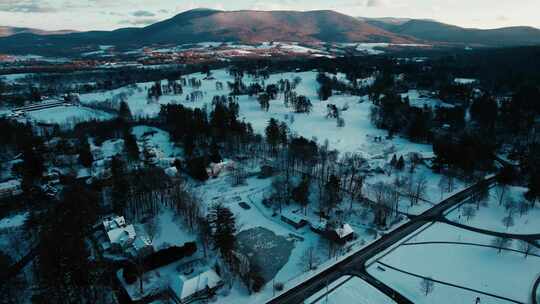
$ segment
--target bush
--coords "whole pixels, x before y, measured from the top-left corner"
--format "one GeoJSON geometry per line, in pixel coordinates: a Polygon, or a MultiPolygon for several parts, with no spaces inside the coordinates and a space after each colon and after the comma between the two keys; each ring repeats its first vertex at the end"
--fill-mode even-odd
{"type": "Polygon", "coordinates": [[[187,170],[189,175],[193,178],[201,181],[205,181],[209,178],[208,174],[206,170],[207,163],[204,157],[197,157],[199,158],[194,158],[188,161],[187,162],[187,170]]]}

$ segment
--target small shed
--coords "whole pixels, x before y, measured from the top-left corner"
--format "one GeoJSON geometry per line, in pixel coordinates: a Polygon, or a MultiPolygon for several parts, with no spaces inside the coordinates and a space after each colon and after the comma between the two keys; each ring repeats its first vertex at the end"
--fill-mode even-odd
{"type": "Polygon", "coordinates": [[[281,216],[281,220],[289,224],[297,229],[304,227],[308,222],[305,217],[302,216],[291,212],[283,212],[281,216]]]}

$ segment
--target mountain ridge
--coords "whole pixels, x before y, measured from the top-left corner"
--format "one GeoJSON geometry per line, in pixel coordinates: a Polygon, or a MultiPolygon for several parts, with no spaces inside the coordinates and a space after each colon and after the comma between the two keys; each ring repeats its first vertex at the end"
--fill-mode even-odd
{"type": "Polygon", "coordinates": [[[0,53],[32,53],[36,54],[51,53],[58,54],[93,48],[100,45],[115,45],[118,49],[160,45],[174,45],[213,41],[221,42],[259,43],[269,41],[308,43],[345,42],[343,43],[362,42],[408,44],[415,43],[468,45],[494,47],[540,45],[540,30],[530,27],[513,27],[489,30],[469,29],[430,20],[402,18],[376,18],[354,17],[330,10],[298,11],[285,10],[273,11],[240,10],[234,11],[227,11],[208,9],[196,9],[180,13],[173,17],[144,27],[132,27],[122,28],[111,31],[93,31],[44,34],[38,30],[17,32],[0,38],[0,53]]]}

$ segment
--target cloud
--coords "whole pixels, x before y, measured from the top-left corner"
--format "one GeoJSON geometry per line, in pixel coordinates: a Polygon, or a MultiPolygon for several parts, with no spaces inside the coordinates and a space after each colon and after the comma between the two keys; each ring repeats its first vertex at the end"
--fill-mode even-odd
{"type": "Polygon", "coordinates": [[[8,12],[21,13],[46,13],[58,11],[46,1],[30,0],[0,0],[0,11],[8,12]]]}
{"type": "Polygon", "coordinates": [[[384,6],[384,4],[383,0],[368,0],[366,4],[367,7],[380,7],[384,6]]]}
{"type": "Polygon", "coordinates": [[[500,16],[497,16],[496,20],[500,22],[505,22],[509,21],[509,18],[503,15],[498,15],[500,16]]]}
{"type": "Polygon", "coordinates": [[[143,26],[153,24],[159,21],[159,19],[153,18],[144,18],[142,19],[127,19],[119,21],[118,24],[125,25],[139,26],[143,26]]]}
{"type": "Polygon", "coordinates": [[[149,11],[143,10],[137,10],[139,11],[132,12],[131,15],[137,17],[152,17],[156,16],[155,13],[149,11]]]}

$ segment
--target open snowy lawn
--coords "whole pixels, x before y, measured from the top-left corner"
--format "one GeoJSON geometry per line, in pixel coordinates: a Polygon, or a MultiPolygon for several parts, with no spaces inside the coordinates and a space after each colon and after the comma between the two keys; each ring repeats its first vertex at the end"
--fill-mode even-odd
{"type": "MultiPolygon", "coordinates": [[[[457,230],[453,227],[447,232],[443,231],[449,226],[434,226],[435,230],[431,230],[432,226],[406,242],[377,261],[418,275],[486,292],[524,302],[528,301],[533,282],[540,272],[540,258],[531,255],[525,259],[523,254],[504,250],[500,253],[494,248],[455,244],[413,244],[419,242],[443,241],[464,242],[469,242],[489,245],[493,238],[470,232],[462,232],[465,237],[460,234],[452,237],[451,233],[457,230]],[[467,234],[472,234],[473,237],[466,238],[467,234]],[[422,237],[423,233],[427,233],[427,237],[422,237]]],[[[415,294],[419,292],[419,283],[404,282],[402,275],[395,271],[381,271],[377,269],[378,263],[374,263],[369,266],[369,273],[405,294],[415,294]]]]}
{"type": "MultiPolygon", "coordinates": [[[[147,140],[150,146],[155,148],[161,153],[161,157],[174,157],[178,156],[183,155],[182,149],[174,144],[171,140],[168,132],[158,128],[147,126],[135,126],[132,131],[138,141],[142,141],[147,140]]],[[[142,147],[139,148],[142,150],[142,147]]]]}
{"type": "Polygon", "coordinates": [[[396,303],[394,301],[369,284],[357,277],[351,276],[344,276],[331,284],[326,288],[318,292],[304,301],[304,303],[313,304],[340,304],[349,303],[372,304],[377,304],[386,303],[384,304],[396,303]]]}
{"type": "MultiPolygon", "coordinates": [[[[391,286],[416,304],[474,304],[477,296],[481,298],[481,304],[506,304],[513,303],[507,301],[469,291],[445,285],[435,283],[433,291],[426,296],[421,290],[421,279],[390,269],[383,271],[369,268],[368,271],[382,281],[391,286]]],[[[382,304],[388,302],[377,302],[382,304]]]]}
{"type": "Polygon", "coordinates": [[[172,210],[171,210],[163,206],[161,213],[156,217],[157,227],[156,235],[153,240],[153,247],[157,250],[171,246],[183,246],[187,242],[192,242],[197,240],[196,236],[192,233],[189,232],[189,228],[185,226],[181,219],[175,217],[172,210]]]}
{"type": "MultiPolygon", "coordinates": [[[[426,226],[417,232],[405,242],[408,243],[435,242],[451,242],[470,243],[484,245],[491,245],[494,238],[490,236],[485,235],[469,231],[443,223],[436,222],[426,226]]],[[[509,244],[508,248],[513,248],[517,246],[510,246],[516,244],[509,244]]]]}
{"type": "MultiPolygon", "coordinates": [[[[448,219],[454,221],[470,226],[494,231],[521,234],[535,234],[540,233],[540,205],[525,212],[521,213],[517,206],[519,202],[525,201],[524,194],[528,189],[521,187],[509,187],[505,196],[504,196],[502,205],[499,204],[496,187],[490,189],[490,196],[487,205],[481,205],[474,215],[468,219],[464,214],[464,204],[460,208],[453,211],[447,215],[448,219]],[[511,225],[507,227],[503,221],[510,213],[513,220],[511,225]],[[515,202],[515,207],[508,209],[504,205],[509,201],[515,202]]],[[[471,205],[475,210],[477,205],[471,205]]]]}
{"type": "Polygon", "coordinates": [[[113,118],[113,115],[102,111],[84,107],[66,106],[58,107],[28,112],[27,113],[28,117],[38,122],[47,123],[58,124],[61,126],[74,126],[76,123],[93,120],[105,120],[113,118]]]}
{"type": "MultiPolygon", "coordinates": [[[[364,97],[341,95],[334,95],[327,101],[319,101],[317,93],[319,86],[316,80],[317,72],[308,72],[271,74],[269,78],[263,81],[265,85],[277,83],[280,79],[287,79],[291,81],[298,77],[302,80],[295,90],[299,95],[304,95],[312,101],[313,105],[312,114],[299,114],[293,113],[293,109],[285,107],[281,93],[276,100],[270,101],[270,108],[268,112],[262,111],[255,97],[239,96],[240,112],[240,117],[251,123],[256,132],[263,133],[269,119],[274,118],[288,122],[291,131],[308,138],[316,137],[321,144],[328,140],[331,148],[343,152],[364,152],[368,158],[395,151],[405,154],[411,152],[432,153],[432,146],[412,143],[405,139],[397,137],[392,140],[384,140],[379,143],[374,143],[373,136],[385,136],[386,132],[378,129],[370,123],[369,116],[371,103],[364,97]],[[345,126],[341,128],[337,127],[336,119],[326,119],[327,107],[330,102],[341,108],[347,104],[349,109],[341,113],[345,121],[345,126]],[[290,117],[294,117],[292,123],[290,117]]],[[[134,116],[154,116],[159,113],[161,104],[182,104],[187,107],[201,108],[205,105],[210,106],[213,97],[217,95],[228,95],[227,83],[234,80],[225,69],[212,71],[212,78],[205,80],[206,74],[198,73],[184,75],[186,79],[193,79],[201,80],[201,88],[184,86],[184,93],[180,95],[164,95],[157,101],[148,101],[147,90],[154,83],[140,83],[105,92],[82,94],[80,98],[82,103],[90,103],[108,100],[119,103],[120,96],[124,95],[134,116]],[[200,91],[204,94],[201,101],[187,101],[186,96],[195,91],[200,91]],[[216,82],[220,82],[225,86],[222,90],[216,88],[216,82]]],[[[258,81],[247,76],[243,79],[246,86],[258,81]]]]}

